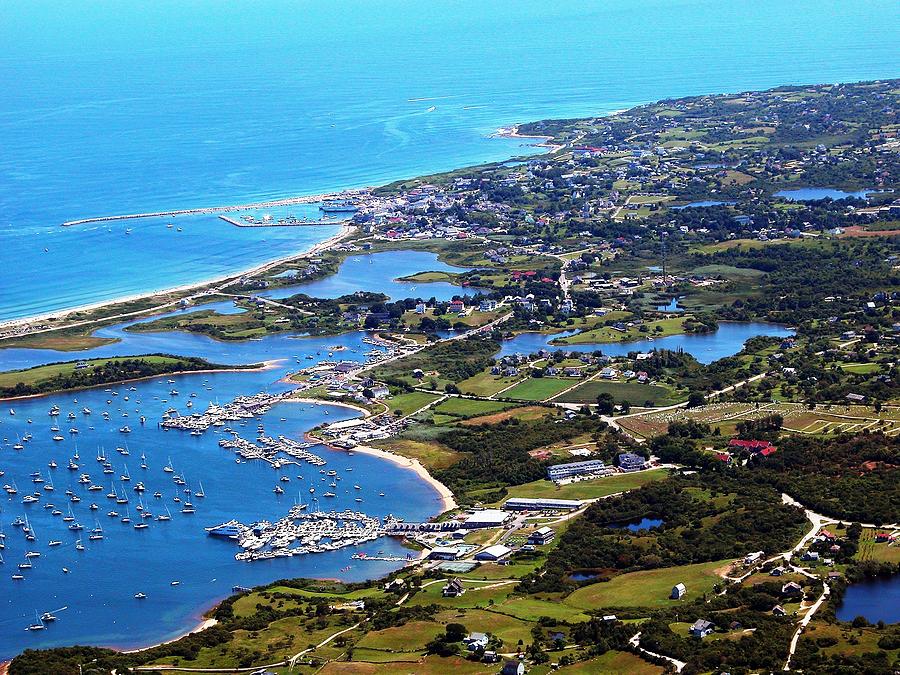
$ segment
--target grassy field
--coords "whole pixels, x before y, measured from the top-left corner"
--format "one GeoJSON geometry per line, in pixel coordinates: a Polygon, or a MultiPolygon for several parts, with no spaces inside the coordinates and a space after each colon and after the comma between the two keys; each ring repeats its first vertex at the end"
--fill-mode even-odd
{"type": "Polygon", "coordinates": [[[357,643],[357,647],[378,650],[389,650],[397,652],[406,652],[422,650],[425,646],[442,629],[437,623],[426,621],[411,621],[402,626],[389,628],[382,630],[368,632],[361,641],[357,643]]]}
{"type": "Polygon", "coordinates": [[[385,399],[384,402],[392,411],[399,411],[403,416],[408,415],[440,398],[440,395],[426,392],[415,391],[396,395],[389,399],[385,399]]]}
{"type": "Polygon", "coordinates": [[[646,662],[637,656],[627,652],[610,651],[600,656],[586,661],[563,667],[555,671],[561,675],[658,675],[664,672],[662,667],[646,662]]]}
{"type": "Polygon", "coordinates": [[[439,469],[451,466],[461,459],[463,455],[435,441],[431,441],[397,438],[396,437],[373,442],[374,446],[402,456],[418,460],[428,469],[439,469]]]}
{"type": "Polygon", "coordinates": [[[578,382],[574,379],[545,378],[530,378],[524,381],[503,393],[503,397],[529,401],[543,401],[578,382]]]}
{"type": "Polygon", "coordinates": [[[521,376],[513,377],[501,377],[490,374],[488,371],[484,371],[459,383],[458,388],[464,393],[482,396],[490,396],[513,384],[522,378],[521,376]]]}
{"type": "Polygon", "coordinates": [[[712,591],[714,584],[720,580],[715,570],[729,564],[730,559],[684,566],[635,572],[615,577],[610,581],[593,584],[580,588],[568,596],[564,601],[568,605],[582,609],[591,609],[621,607],[668,607],[680,602],[668,599],[673,586],[683,582],[688,590],[683,600],[690,601],[712,591]]]}
{"type": "Polygon", "coordinates": [[[624,400],[635,406],[642,406],[649,400],[653,406],[664,406],[673,404],[684,400],[685,396],[680,396],[665,386],[641,384],[636,382],[616,382],[600,380],[592,380],[561,396],[557,400],[561,402],[583,402],[594,403],[600,394],[608,393],[612,395],[617,402],[624,400]]]}
{"type": "Polygon", "coordinates": [[[494,413],[506,410],[515,407],[515,404],[496,401],[474,400],[461,398],[451,397],[441,403],[433,408],[436,413],[463,418],[475,417],[494,413]]]}
{"type": "Polygon", "coordinates": [[[11,348],[47,349],[62,351],[79,351],[94,348],[120,341],[115,338],[99,338],[72,331],[61,330],[45,333],[39,333],[0,340],[0,350],[11,348]]]}
{"type": "Polygon", "coordinates": [[[669,474],[667,469],[654,469],[653,470],[624,474],[619,474],[587,481],[581,481],[564,485],[558,488],[552,481],[542,480],[508,488],[508,497],[575,499],[596,499],[620,492],[637,488],[650,482],[663,479],[669,474]]]}

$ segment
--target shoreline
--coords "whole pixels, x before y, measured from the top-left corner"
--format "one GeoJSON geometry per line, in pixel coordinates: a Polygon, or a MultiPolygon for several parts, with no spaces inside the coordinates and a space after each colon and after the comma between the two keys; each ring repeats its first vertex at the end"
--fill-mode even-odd
{"type": "MultiPolygon", "coordinates": [[[[185,293],[215,284],[231,282],[244,275],[256,274],[276,266],[292,261],[326,252],[355,231],[357,226],[345,222],[338,233],[301,251],[256,265],[252,267],[232,272],[225,275],[171,287],[104,300],[64,309],[23,317],[10,319],[0,322],[0,330],[9,330],[36,322],[54,319],[61,320],[74,313],[89,311],[172,293],[185,293]]],[[[11,338],[76,327],[90,323],[126,318],[177,305],[182,298],[157,306],[97,319],[91,319],[64,326],[45,328],[17,335],[8,335],[3,338],[11,338]]]]}
{"type": "MultiPolygon", "coordinates": [[[[209,374],[235,372],[260,372],[276,368],[278,363],[284,359],[265,360],[257,367],[229,367],[217,369],[207,369],[169,372],[117,381],[68,389],[52,391],[13,397],[0,397],[0,401],[9,401],[26,400],[93,389],[106,386],[110,387],[162,377],[203,374],[209,374]]],[[[109,357],[112,358],[139,358],[140,355],[133,357],[109,357]]]]}
{"type": "Polygon", "coordinates": [[[433,488],[438,494],[441,500],[441,511],[438,516],[459,507],[452,492],[449,488],[432,476],[419,460],[408,458],[398,454],[369,446],[359,445],[352,448],[351,452],[358,452],[390,461],[402,467],[410,469],[422,480],[433,488]]]}
{"type": "MultiPolygon", "coordinates": [[[[199,623],[192,628],[181,632],[172,638],[153,644],[144,646],[125,649],[110,648],[121,653],[126,654],[138,653],[147,650],[173,643],[189,635],[201,632],[218,624],[218,620],[214,618],[201,619],[199,623]]],[[[222,601],[218,600],[210,608],[201,614],[201,618],[205,614],[215,609],[222,601]]]]}

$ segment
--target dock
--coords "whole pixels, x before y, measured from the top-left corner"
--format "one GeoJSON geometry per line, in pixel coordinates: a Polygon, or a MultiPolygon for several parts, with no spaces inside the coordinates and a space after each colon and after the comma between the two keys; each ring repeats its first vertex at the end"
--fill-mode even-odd
{"type": "Polygon", "coordinates": [[[224,215],[218,215],[219,219],[237,227],[248,228],[279,227],[291,227],[314,226],[333,225],[347,222],[347,219],[333,219],[303,220],[295,219],[291,220],[267,221],[252,221],[242,222],[224,215]]]}

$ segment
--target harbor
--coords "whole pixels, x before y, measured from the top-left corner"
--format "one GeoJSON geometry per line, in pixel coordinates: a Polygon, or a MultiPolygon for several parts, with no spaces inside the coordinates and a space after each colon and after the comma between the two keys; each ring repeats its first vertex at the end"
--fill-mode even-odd
{"type": "MultiPolygon", "coordinates": [[[[406,522],[425,522],[441,510],[441,499],[426,482],[417,480],[408,469],[361,452],[350,454],[305,440],[311,428],[360,416],[351,408],[295,399],[304,386],[284,383],[287,374],[308,369],[324,382],[343,383],[360,366],[397,355],[397,345],[363,332],[317,339],[274,336],[259,342],[217,343],[202,336],[179,333],[123,334],[129,341],[122,348],[200,353],[220,362],[240,363],[278,360],[273,369],[164,376],[119,386],[105,387],[10,402],[0,417],[0,482],[15,492],[0,492],[1,587],[8,588],[7,602],[0,604],[0,657],[28,647],[90,642],[102,630],[104,644],[126,647],[169,639],[190,627],[196,609],[228,594],[233,586],[252,586],[283,577],[328,577],[351,581],[378,576],[405,564],[407,552],[399,537],[383,536],[388,513],[406,522]],[[323,536],[316,545],[293,539],[288,548],[307,548],[306,554],[254,556],[254,565],[236,559],[233,540],[208,535],[205,528],[234,520],[243,523],[277,523],[302,499],[303,513],[366,514],[349,529],[328,530],[319,517],[296,520],[311,537],[320,532],[340,535],[335,542],[323,536]],[[35,621],[34,610],[48,611],[64,606],[70,608],[42,630],[22,632],[35,621]],[[373,556],[363,565],[350,565],[355,552],[373,556]]],[[[33,355],[50,362],[61,358],[51,350],[33,355]]],[[[265,546],[259,552],[284,550],[265,546]]]]}

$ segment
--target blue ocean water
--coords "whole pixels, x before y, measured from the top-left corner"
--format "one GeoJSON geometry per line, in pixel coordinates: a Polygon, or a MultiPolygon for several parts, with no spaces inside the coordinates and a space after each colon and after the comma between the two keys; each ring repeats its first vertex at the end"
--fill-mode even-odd
{"type": "Polygon", "coordinates": [[[78,217],[237,203],[365,185],[530,152],[521,140],[487,138],[499,126],[534,119],[598,114],[661,98],[813,82],[847,81],[898,76],[896,50],[900,33],[900,6],[889,0],[724,3],[713,0],[609,0],[597,3],[521,1],[430,3],[403,0],[326,2],[322,0],[212,3],[176,0],[144,0],[113,6],[67,0],[6,3],[0,23],[9,36],[0,59],[0,146],[0,249],[7,264],[0,267],[0,320],[196,281],[247,267],[249,262],[306,248],[317,235],[304,228],[234,233],[213,217],[195,225],[197,237],[172,237],[167,230],[141,225],[128,237],[120,227],[61,230],[58,223],[78,217]]]}
{"type": "MultiPolygon", "coordinates": [[[[201,610],[229,594],[234,584],[250,586],[281,578],[303,576],[358,580],[384,574],[399,563],[351,561],[352,552],[407,554],[398,541],[384,538],[359,547],[318,554],[250,563],[235,561],[236,545],[206,536],[202,528],[234,518],[246,523],[282,517],[298,497],[309,504],[311,485],[321,494],[328,490],[316,466],[289,467],[279,472],[260,462],[235,464],[233,453],[216,445],[223,434],[214,429],[200,437],[156,427],[163,411],[172,406],[185,415],[191,391],[199,411],[210,402],[227,402],[237,395],[287,387],[278,381],[288,372],[323,360],[336,344],[346,347],[338,356],[357,361],[372,347],[362,342],[364,332],[328,338],[269,337],[257,342],[223,343],[184,333],[126,334],[130,353],[152,350],[166,340],[166,350],[197,354],[226,363],[249,363],[278,358],[278,367],[263,371],[184,375],[4,403],[0,426],[0,483],[18,487],[18,495],[0,497],[0,531],[6,535],[0,577],[0,660],[29,647],[79,643],[134,647],[173,637],[192,626],[201,610]],[[143,532],[106,515],[112,508],[137,520],[138,495],[131,488],[139,480],[145,483],[144,505],[156,515],[171,510],[171,522],[152,522],[143,532]],[[183,496],[162,467],[169,461],[195,491],[202,485],[206,498],[193,498],[196,514],[183,515],[173,497],[183,496]],[[40,633],[24,632],[35,613],[60,609],[59,620],[40,633]],[[43,505],[49,501],[66,514],[69,507],[86,531],[72,532],[43,505]],[[42,553],[22,580],[11,579],[28,550],[42,553]],[[37,540],[28,543],[12,520],[28,516],[37,540]],[[116,472],[105,476],[95,458],[103,447],[116,472]],[[129,506],[118,505],[104,496],[113,488],[130,496],[129,506]],[[86,471],[104,490],[91,493],[77,478],[86,471]],[[91,543],[86,533],[99,522],[105,539],[91,543]],[[52,492],[32,483],[33,471],[55,486],[52,492]],[[39,504],[23,504],[21,497],[36,490],[43,495],[39,504]],[[66,471],[66,462],[78,452],[79,471],[66,471]],[[34,435],[21,451],[11,447],[28,432],[34,435]],[[54,441],[50,426],[57,423],[64,441],[54,441]],[[47,415],[54,403],[62,410],[58,419],[47,415]],[[65,490],[72,490],[82,501],[71,504],[65,490]],[[79,536],[87,548],[79,553],[74,546],[79,536]],[[284,486],[285,495],[273,494],[274,485],[284,486]],[[128,457],[116,453],[116,447],[128,447],[128,457]],[[146,454],[148,469],[142,471],[140,455],[146,454]],[[136,592],[147,593],[147,600],[134,600],[136,592]],[[127,469],[132,482],[118,480],[127,469]],[[124,424],[131,428],[129,435],[118,432],[124,424]],[[279,481],[281,474],[291,477],[287,484],[279,481]],[[60,546],[47,546],[54,539],[62,541],[60,546]],[[109,422],[99,414],[109,410],[109,422]],[[90,512],[91,501],[101,508],[90,512]],[[159,489],[160,501],[150,496],[159,489]],[[59,468],[47,468],[52,459],[59,468]]],[[[352,508],[380,517],[390,513],[412,520],[425,520],[442,510],[438,494],[409,470],[374,456],[315,449],[343,479],[332,498],[321,498],[317,505],[324,510],[352,508]]],[[[268,435],[296,438],[320,423],[347,419],[358,414],[343,407],[284,402],[260,417],[268,435]]],[[[247,420],[243,429],[238,422],[231,424],[244,438],[255,439],[257,420],[247,420]]],[[[43,362],[57,360],[60,354],[48,352],[43,362]]]]}

